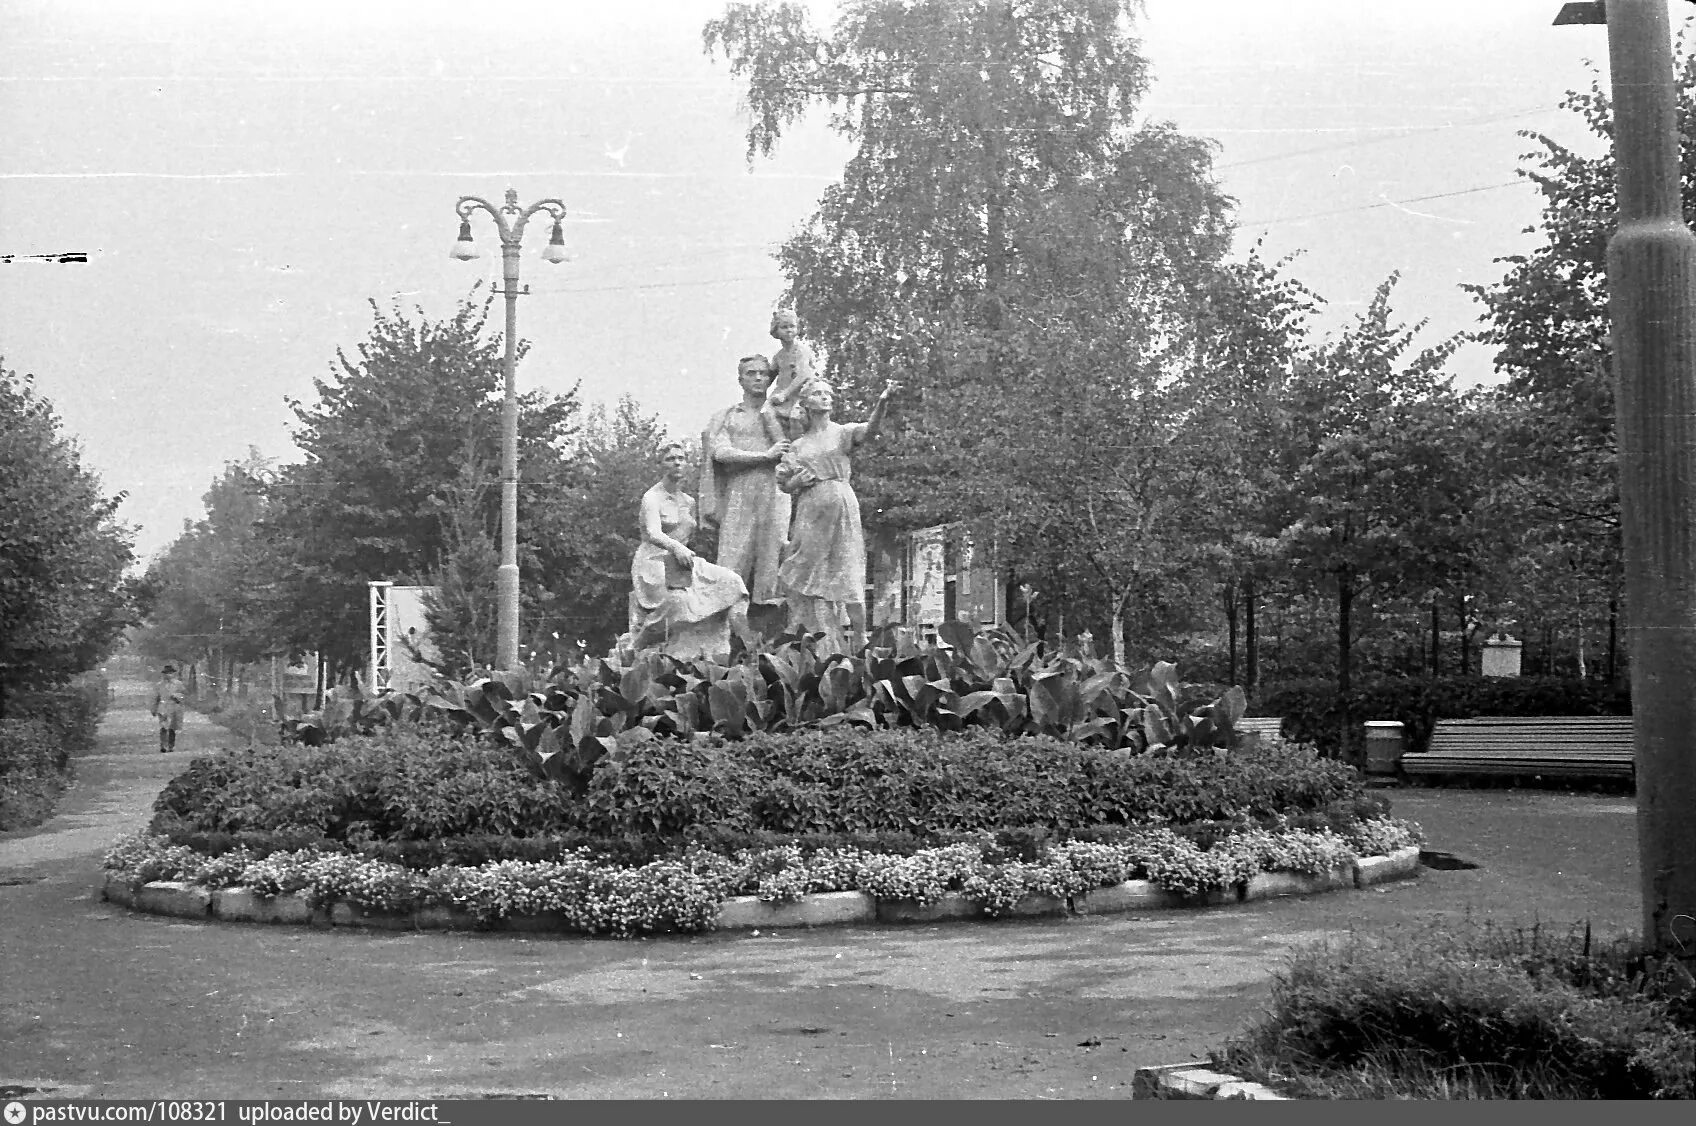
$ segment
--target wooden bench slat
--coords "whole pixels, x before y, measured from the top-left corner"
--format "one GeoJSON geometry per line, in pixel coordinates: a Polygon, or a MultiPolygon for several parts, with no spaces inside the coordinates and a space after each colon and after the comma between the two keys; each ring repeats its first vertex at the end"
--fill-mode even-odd
{"type": "Polygon", "coordinates": [[[1404,755],[1401,768],[1409,774],[1469,774],[1632,777],[1635,770],[1633,722],[1630,716],[1595,716],[1573,717],[1535,716],[1527,717],[1477,717],[1436,722],[1426,750],[1404,755]]]}
{"type": "Polygon", "coordinates": [[[1634,754],[1629,752],[1591,753],[1536,753],[1498,749],[1471,752],[1461,751],[1432,751],[1404,756],[1432,760],[1451,758],[1527,758],[1548,759],[1554,761],[1634,761],[1634,754]]]}

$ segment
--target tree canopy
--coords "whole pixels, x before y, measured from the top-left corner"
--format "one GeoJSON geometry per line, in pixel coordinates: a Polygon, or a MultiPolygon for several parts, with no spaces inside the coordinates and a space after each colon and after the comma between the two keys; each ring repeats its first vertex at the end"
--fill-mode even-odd
{"type": "MultiPolygon", "coordinates": [[[[361,667],[368,635],[368,582],[377,579],[430,584],[482,537],[493,540],[498,518],[498,489],[487,487],[498,467],[504,345],[487,321],[492,298],[472,294],[446,320],[375,306],[373,329],[352,358],[340,349],[330,378],[315,380],[315,402],[289,401],[299,425],[293,435],[305,461],[284,466],[266,488],[265,535],[281,564],[282,590],[288,609],[288,644],[295,649],[317,648],[340,667],[361,667]]],[[[578,411],[575,389],[560,397],[536,389],[519,396],[520,491],[519,520],[521,587],[532,600],[521,607],[521,640],[526,624],[533,632],[544,580],[560,569],[542,557],[526,529],[575,478],[572,450],[578,411]]]]}
{"type": "Polygon", "coordinates": [[[123,494],[107,496],[97,475],[83,464],[78,445],[62,433],[62,423],[50,402],[39,394],[30,375],[19,375],[0,364],[0,717],[4,717],[6,696],[20,687],[57,682],[98,665],[134,618],[136,589],[124,577],[133,556],[131,531],[115,519],[123,494]]]}

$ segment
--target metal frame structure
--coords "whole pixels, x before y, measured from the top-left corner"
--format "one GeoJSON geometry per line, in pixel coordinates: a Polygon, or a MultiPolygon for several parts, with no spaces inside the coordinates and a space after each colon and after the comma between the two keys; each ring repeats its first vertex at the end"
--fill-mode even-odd
{"type": "Polygon", "coordinates": [[[390,634],[390,593],[394,585],[392,581],[372,581],[368,583],[369,595],[370,662],[369,667],[369,686],[372,691],[380,691],[390,687],[392,672],[392,640],[390,634]]]}

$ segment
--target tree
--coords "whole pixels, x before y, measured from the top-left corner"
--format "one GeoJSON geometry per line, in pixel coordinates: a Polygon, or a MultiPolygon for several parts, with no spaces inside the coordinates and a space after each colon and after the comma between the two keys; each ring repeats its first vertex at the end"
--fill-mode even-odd
{"type": "Polygon", "coordinates": [[[1242,624],[1245,684],[1251,694],[1260,681],[1257,613],[1259,596],[1276,560],[1278,525],[1269,505],[1277,490],[1283,396],[1308,345],[1309,320],[1324,300],[1287,272],[1293,256],[1269,263],[1262,259],[1258,242],[1244,260],[1219,265],[1197,298],[1193,316],[1193,345],[1183,389],[1197,411],[1220,432],[1209,444],[1218,471],[1218,487],[1207,513],[1218,534],[1213,564],[1227,631],[1227,681],[1238,684],[1239,614],[1242,624]]]}
{"type": "Polygon", "coordinates": [[[33,376],[16,374],[0,363],[0,718],[4,717],[7,697],[22,687],[59,682],[99,664],[134,618],[136,590],[124,575],[133,558],[131,532],[114,518],[124,495],[106,496],[97,475],[84,466],[76,443],[61,433],[61,422],[50,403],[35,390],[33,376]]]}
{"type": "MultiPolygon", "coordinates": [[[[1494,409],[1501,415],[1503,457],[1497,467],[1533,537],[1550,557],[1578,561],[1561,619],[1570,620],[1577,601],[1615,618],[1620,596],[1620,523],[1615,440],[1611,344],[1605,257],[1617,216],[1615,167],[1611,144],[1603,144],[1596,156],[1585,156],[1542,133],[1521,133],[1535,144],[1518,173],[1533,183],[1544,198],[1539,218],[1525,231],[1541,240],[1531,252],[1498,260],[1508,268],[1498,283],[1466,287],[1483,303],[1486,326],[1478,338],[1495,346],[1495,367],[1506,376],[1494,409]]],[[[1686,223],[1696,222],[1696,60],[1682,36],[1678,45],[1676,78],[1686,223]]],[[[1561,106],[1578,114],[1595,139],[1612,142],[1612,98],[1598,76],[1586,91],[1570,91],[1561,106]]],[[[1526,609],[1535,616],[1521,624],[1533,629],[1541,613],[1528,598],[1526,609]]]]}
{"type": "Polygon", "coordinates": [[[206,516],[184,526],[183,532],[149,568],[148,579],[155,596],[147,630],[137,636],[138,647],[160,659],[206,660],[229,681],[232,668],[287,649],[277,624],[287,618],[278,602],[277,564],[259,533],[266,506],[264,484],[274,471],[273,462],[251,446],[246,459],[229,462],[202,498],[206,516]]]}
{"type": "Polygon", "coordinates": [[[1273,496],[1281,561],[1295,573],[1326,584],[1335,598],[1338,690],[1346,697],[1350,688],[1357,609],[1370,596],[1393,597],[1431,586],[1467,547],[1463,519],[1480,483],[1469,474],[1455,418],[1460,405],[1441,369],[1458,342],[1452,340],[1407,356],[1419,326],[1391,326],[1388,303],[1395,276],[1378,287],[1367,310],[1340,336],[1321,345],[1298,366],[1286,390],[1281,428],[1281,486],[1273,496]]]}
{"type": "Polygon", "coordinates": [[[1147,81],[1147,66],[1129,32],[1130,4],[1092,0],[890,3],[848,2],[828,34],[814,29],[798,3],[733,4],[704,30],[705,44],[747,82],[749,159],[772,150],[785,130],[814,104],[831,106],[833,127],[857,146],[841,177],[778,255],[804,328],[824,345],[828,371],[852,409],[863,409],[891,372],[907,384],[886,437],[856,462],[856,486],[871,523],[898,529],[967,519],[1017,572],[1123,635],[1122,617],[1159,618],[1149,578],[1174,564],[1183,539],[1168,516],[1197,467],[1189,418],[1163,393],[1175,376],[1188,307],[1228,245],[1227,200],[1212,181],[1210,144],[1133,118],[1147,81]]]}
{"type": "MultiPolygon", "coordinates": [[[[645,415],[634,398],[624,394],[610,411],[600,404],[592,408],[585,421],[580,448],[581,483],[552,513],[560,528],[550,537],[560,543],[571,542],[570,581],[563,585],[551,628],[574,647],[579,641],[592,652],[605,652],[628,625],[627,599],[631,589],[631,559],[639,540],[639,508],[642,495],[657,479],[659,449],[668,437],[657,416],[645,415]]],[[[714,557],[712,547],[704,542],[704,530],[697,533],[693,546],[708,559],[714,557]]],[[[699,442],[684,443],[695,452],[699,442]]]]}
{"type": "MultiPolygon", "coordinates": [[[[465,466],[493,466],[498,460],[503,362],[501,337],[487,325],[492,296],[477,301],[476,290],[444,321],[372,305],[375,325],[353,359],[340,350],[330,378],[315,380],[316,402],[289,401],[300,426],[293,435],[306,460],[283,468],[266,490],[269,507],[264,528],[282,569],[290,645],[319,651],[340,670],[361,666],[368,634],[368,581],[379,579],[426,582],[446,565],[455,545],[450,542],[467,485],[465,466]]],[[[546,521],[546,510],[576,485],[572,449],[578,408],[575,389],[560,397],[535,390],[520,396],[519,411],[521,619],[533,632],[537,615],[553,594],[545,584],[563,576],[549,561],[557,545],[538,545],[531,528],[546,521]]],[[[481,526],[495,527],[492,491],[481,526]]],[[[492,587],[476,597],[494,598],[492,587]]]]}

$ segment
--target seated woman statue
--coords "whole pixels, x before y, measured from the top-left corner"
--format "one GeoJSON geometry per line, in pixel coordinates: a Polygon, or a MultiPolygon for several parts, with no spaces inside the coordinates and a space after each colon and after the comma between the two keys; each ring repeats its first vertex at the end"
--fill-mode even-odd
{"type": "Polygon", "coordinates": [[[878,435],[890,396],[898,385],[888,381],[865,423],[842,424],[833,421],[834,393],[829,383],[816,377],[799,396],[806,413],[806,425],[775,472],[779,488],[794,497],[790,538],[778,577],[789,598],[791,620],[811,632],[821,632],[839,652],[855,653],[865,645],[864,587],[867,580],[866,553],[858,499],[850,484],[853,450],[878,435]],[[844,615],[849,629],[848,638],[841,633],[844,615]]]}
{"type": "Polygon", "coordinates": [[[670,443],[660,449],[664,477],[644,493],[640,508],[641,541],[632,558],[632,593],[629,600],[630,644],[637,649],[657,649],[678,658],[726,657],[730,650],[730,629],[744,630],[749,591],[739,574],[698,557],[687,545],[696,527],[696,500],[682,490],[688,459],[682,444],[670,443]]]}

